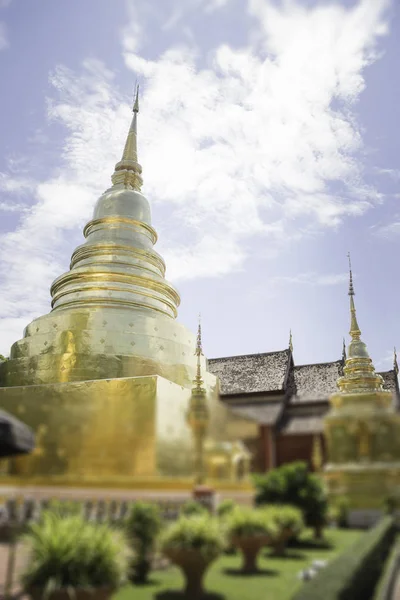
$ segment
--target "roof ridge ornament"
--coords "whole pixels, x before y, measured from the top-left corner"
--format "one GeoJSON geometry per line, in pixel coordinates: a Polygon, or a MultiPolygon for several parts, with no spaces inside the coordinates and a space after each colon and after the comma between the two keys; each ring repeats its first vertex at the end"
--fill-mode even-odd
{"type": "Polygon", "coordinates": [[[289,337],[289,349],[292,354],[293,352],[293,340],[292,331],[290,328],[289,337]]]}

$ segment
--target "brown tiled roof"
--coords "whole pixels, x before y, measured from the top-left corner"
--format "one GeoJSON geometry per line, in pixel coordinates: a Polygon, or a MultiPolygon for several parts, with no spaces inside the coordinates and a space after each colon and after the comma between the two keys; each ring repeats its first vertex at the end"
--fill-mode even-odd
{"type": "Polygon", "coordinates": [[[212,359],[208,360],[208,370],[215,375],[219,377],[221,388],[220,387],[221,395],[281,391],[284,390],[288,368],[290,351],[288,350],[274,352],[212,359]]]}
{"type": "Polygon", "coordinates": [[[295,391],[292,403],[301,402],[305,402],[321,400],[325,399],[337,391],[337,387],[336,383],[338,378],[342,375],[342,361],[334,361],[336,362],[296,366],[294,368],[294,383],[295,391]]]}
{"type": "Polygon", "coordinates": [[[397,376],[394,370],[389,370],[391,371],[383,372],[378,373],[383,377],[384,381],[384,387],[385,389],[393,392],[397,392],[398,387],[397,380],[397,376]]]}
{"type": "Polygon", "coordinates": [[[312,414],[310,415],[289,415],[280,428],[280,432],[285,435],[308,434],[323,433],[323,425],[324,415],[318,415],[312,414]]]}
{"type": "Polygon", "coordinates": [[[282,410],[283,406],[282,402],[267,402],[265,403],[239,405],[230,405],[230,412],[236,415],[256,422],[262,425],[270,425],[275,424],[282,410]]]}

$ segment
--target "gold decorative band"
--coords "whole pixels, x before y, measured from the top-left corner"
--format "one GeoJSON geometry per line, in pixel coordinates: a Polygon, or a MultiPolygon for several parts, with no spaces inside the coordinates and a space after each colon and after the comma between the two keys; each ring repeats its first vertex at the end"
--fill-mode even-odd
{"type": "Polygon", "coordinates": [[[155,229],[151,226],[145,223],[131,218],[114,216],[110,216],[99,219],[93,220],[86,224],[83,231],[84,236],[86,239],[93,229],[97,227],[102,225],[111,226],[126,225],[130,228],[144,229],[146,233],[151,240],[154,245],[157,241],[158,237],[155,229]]]}

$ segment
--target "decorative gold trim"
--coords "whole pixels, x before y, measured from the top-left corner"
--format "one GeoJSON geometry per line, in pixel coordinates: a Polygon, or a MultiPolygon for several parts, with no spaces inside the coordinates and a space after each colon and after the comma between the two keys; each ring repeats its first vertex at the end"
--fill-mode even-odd
{"type": "MultiPolygon", "coordinates": [[[[146,291],[141,290],[133,291],[128,288],[123,288],[112,286],[101,287],[97,286],[86,286],[84,287],[76,288],[72,291],[70,290],[58,293],[57,298],[53,298],[52,305],[63,297],[75,294],[77,289],[81,292],[100,291],[98,292],[115,291],[122,293],[135,294],[139,296],[145,296],[169,307],[176,317],[177,315],[177,310],[175,305],[163,296],[157,296],[146,291]]],[[[113,302],[115,301],[132,304],[132,301],[115,298],[112,297],[107,299],[107,302],[113,302]]],[[[137,302],[138,306],[143,306],[153,308],[153,306],[137,302]]],[[[82,304],[82,297],[79,301],[73,300],[74,303],[82,304]]],[[[92,298],[91,302],[96,302],[96,300],[92,298]]],[[[87,304],[87,299],[83,301],[87,304]]],[[[70,305],[71,301],[66,304],[70,305]]],[[[166,312],[160,309],[161,312],[166,312]]],[[[102,299],[103,303],[104,299],[102,299]]]]}
{"type": "Polygon", "coordinates": [[[108,227],[115,225],[115,226],[122,225],[126,225],[130,228],[144,229],[148,235],[151,240],[153,244],[156,244],[158,237],[157,233],[154,228],[146,223],[129,218],[125,217],[112,216],[108,216],[100,219],[95,219],[88,222],[84,228],[83,234],[86,239],[91,232],[94,228],[104,224],[108,227]]]}
{"type": "MultiPolygon", "coordinates": [[[[74,252],[71,258],[70,269],[72,270],[79,261],[89,259],[93,256],[108,256],[111,254],[124,254],[128,256],[132,256],[140,260],[144,260],[150,263],[156,268],[160,270],[162,276],[165,275],[166,266],[164,261],[160,255],[154,251],[149,251],[134,247],[110,243],[99,243],[88,246],[84,244],[78,247],[74,252]]],[[[139,265],[133,264],[132,266],[146,268],[139,265]]]]}
{"type": "MultiPolygon", "coordinates": [[[[71,271],[66,273],[56,280],[51,287],[51,293],[53,300],[52,307],[56,301],[59,293],[58,290],[68,284],[72,284],[76,281],[83,280],[86,282],[92,281],[96,283],[103,281],[106,282],[111,281],[114,283],[126,283],[137,286],[144,289],[149,288],[160,293],[165,295],[179,307],[180,301],[180,296],[172,286],[165,281],[156,281],[152,279],[142,277],[138,275],[96,271],[97,272],[89,272],[79,273],[71,271]]],[[[83,291],[79,289],[76,291],[83,291]]]]}

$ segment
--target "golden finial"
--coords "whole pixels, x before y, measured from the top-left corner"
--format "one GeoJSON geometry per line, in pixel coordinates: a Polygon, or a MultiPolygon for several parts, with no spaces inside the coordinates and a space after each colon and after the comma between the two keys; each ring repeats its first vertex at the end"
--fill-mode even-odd
{"type": "Polygon", "coordinates": [[[132,113],[139,113],[139,84],[136,84],[136,89],[134,102],[132,111],[134,112],[132,113]]]}
{"type": "Polygon", "coordinates": [[[292,354],[293,352],[293,340],[292,331],[290,328],[289,341],[289,349],[292,354]]]}
{"type": "Polygon", "coordinates": [[[344,336],[343,338],[342,355],[342,361],[345,362],[347,357],[346,348],[346,344],[344,336]]]}
{"type": "Polygon", "coordinates": [[[349,267],[349,291],[348,293],[350,296],[354,296],[355,294],[354,290],[352,272],[351,257],[350,252],[348,252],[347,257],[348,257],[349,267]]]}
{"type": "Polygon", "coordinates": [[[397,354],[396,347],[394,347],[394,353],[393,362],[394,370],[397,376],[399,373],[399,367],[397,358],[397,354]]]}
{"type": "Polygon", "coordinates": [[[137,147],[137,117],[139,110],[139,85],[136,85],[133,107],[133,117],[126,141],[121,161],[116,164],[114,173],[112,177],[112,182],[114,185],[123,184],[125,188],[129,188],[140,192],[143,181],[141,175],[142,169],[138,162],[137,147]]]}

